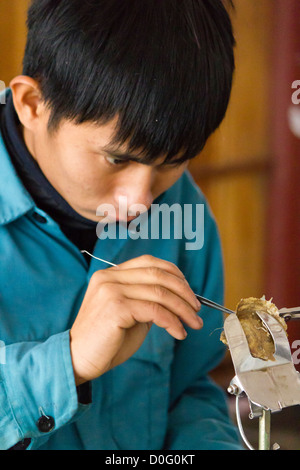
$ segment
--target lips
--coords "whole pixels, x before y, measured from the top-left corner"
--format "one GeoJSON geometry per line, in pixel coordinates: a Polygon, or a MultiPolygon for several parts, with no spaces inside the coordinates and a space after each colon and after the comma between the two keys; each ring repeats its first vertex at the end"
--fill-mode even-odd
{"type": "Polygon", "coordinates": [[[128,220],[116,219],[116,222],[123,223],[129,223],[137,218],[139,216],[133,216],[135,217],[130,217],[126,219],[128,220]]]}
{"type": "Polygon", "coordinates": [[[121,219],[117,217],[116,220],[116,222],[121,223],[129,223],[134,220],[138,218],[141,215],[146,214],[146,210],[145,212],[139,213],[139,212],[134,216],[127,217],[127,219],[121,219]]]}
{"type": "Polygon", "coordinates": [[[131,214],[136,214],[128,216],[128,209],[122,211],[122,207],[120,208],[116,208],[112,205],[110,210],[105,204],[101,210],[101,212],[98,207],[97,214],[104,218],[105,223],[117,223],[128,224],[133,221],[139,217],[144,215],[148,213],[149,209],[145,206],[139,211],[131,211],[131,214]]]}

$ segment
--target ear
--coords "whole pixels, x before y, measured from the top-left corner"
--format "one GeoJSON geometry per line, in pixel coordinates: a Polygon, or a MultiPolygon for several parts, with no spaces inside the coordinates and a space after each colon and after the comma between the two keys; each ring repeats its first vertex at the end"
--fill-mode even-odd
{"type": "Polygon", "coordinates": [[[25,128],[32,130],[36,127],[37,121],[41,118],[45,111],[45,106],[43,102],[39,85],[33,78],[26,76],[17,76],[11,81],[10,86],[12,93],[14,105],[16,111],[21,122],[25,128]]]}

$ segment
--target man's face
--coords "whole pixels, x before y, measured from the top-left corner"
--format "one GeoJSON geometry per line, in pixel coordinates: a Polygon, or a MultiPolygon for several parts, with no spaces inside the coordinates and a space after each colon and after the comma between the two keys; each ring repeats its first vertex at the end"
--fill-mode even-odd
{"type": "MultiPolygon", "coordinates": [[[[46,177],[52,185],[74,210],[86,218],[99,222],[103,218],[96,215],[97,207],[102,204],[109,204],[115,207],[117,220],[126,221],[119,213],[119,197],[126,197],[128,208],[133,204],[143,204],[148,210],[154,200],[175,183],[183,173],[187,166],[187,162],[177,167],[173,164],[162,164],[163,159],[156,160],[151,166],[139,163],[129,159],[135,155],[126,155],[122,147],[112,146],[111,142],[115,131],[114,121],[101,126],[90,123],[86,123],[78,125],[68,121],[63,121],[55,133],[49,133],[47,126],[49,114],[45,113],[44,119],[39,119],[39,123],[34,132],[24,129],[24,138],[28,148],[46,177]]],[[[127,221],[134,219],[128,215],[127,221]]]]}

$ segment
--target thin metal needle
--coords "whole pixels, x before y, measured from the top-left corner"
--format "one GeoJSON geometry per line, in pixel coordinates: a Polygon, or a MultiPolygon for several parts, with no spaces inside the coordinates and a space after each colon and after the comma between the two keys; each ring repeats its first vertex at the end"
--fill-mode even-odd
{"type": "Polygon", "coordinates": [[[85,250],[82,250],[81,253],[84,253],[97,260],[112,266],[116,267],[117,265],[100,258],[96,257],[85,250]]]}
{"type": "Polygon", "coordinates": [[[195,294],[200,303],[211,308],[213,308],[223,312],[226,313],[230,314],[235,313],[235,312],[217,303],[203,297],[196,294],[195,294]]]}
{"type": "MultiPolygon", "coordinates": [[[[201,296],[195,294],[196,298],[200,301],[201,304],[220,311],[230,314],[234,313],[236,313],[231,310],[226,308],[219,304],[201,296]]],[[[81,253],[84,253],[97,260],[112,266],[117,267],[117,265],[100,258],[96,257],[85,250],[82,250],[81,253]]]]}

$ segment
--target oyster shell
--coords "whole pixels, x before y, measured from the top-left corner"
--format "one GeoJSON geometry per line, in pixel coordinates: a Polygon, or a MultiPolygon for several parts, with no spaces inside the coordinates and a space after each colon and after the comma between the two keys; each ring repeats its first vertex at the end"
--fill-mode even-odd
{"type": "MultiPolygon", "coordinates": [[[[283,318],[280,317],[279,312],[275,304],[273,304],[271,300],[267,301],[264,297],[260,299],[252,297],[243,299],[238,303],[236,310],[236,314],[240,322],[248,342],[251,355],[256,358],[259,358],[266,361],[269,360],[274,360],[275,347],[273,339],[268,330],[256,312],[264,312],[275,318],[281,325],[285,332],[287,332],[287,326],[283,318]]],[[[222,332],[220,340],[228,346],[224,332],[222,332]]]]}

